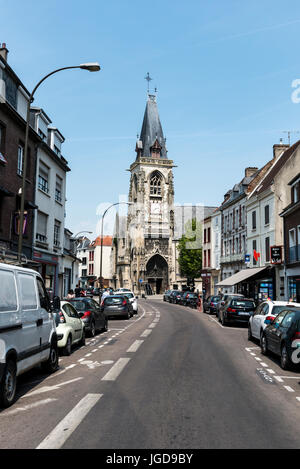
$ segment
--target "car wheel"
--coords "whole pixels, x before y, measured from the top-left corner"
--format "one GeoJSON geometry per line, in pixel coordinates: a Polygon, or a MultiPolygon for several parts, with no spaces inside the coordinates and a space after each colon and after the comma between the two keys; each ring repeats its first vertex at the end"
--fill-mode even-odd
{"type": "Polygon", "coordinates": [[[129,320],[131,316],[129,310],[125,316],[126,319],[129,320]]]}
{"type": "Polygon", "coordinates": [[[57,344],[56,342],[52,341],[48,360],[46,362],[42,363],[42,367],[45,371],[49,373],[53,373],[58,369],[58,365],[59,357],[57,344]]]}
{"type": "Polygon", "coordinates": [[[105,319],[105,323],[103,328],[103,332],[107,332],[108,330],[108,321],[109,320],[105,319]]]}
{"type": "Polygon", "coordinates": [[[17,379],[16,374],[16,363],[12,360],[8,360],[7,364],[6,364],[1,383],[0,384],[0,405],[5,408],[11,406],[15,400],[16,390],[16,383],[17,379]]]}
{"type": "Polygon", "coordinates": [[[248,340],[251,341],[252,341],[253,337],[252,335],[251,326],[250,322],[249,321],[248,328],[248,340]]]}
{"type": "Polygon", "coordinates": [[[91,322],[91,326],[90,333],[91,337],[95,337],[96,333],[96,331],[95,322],[93,321],[91,322]]]}
{"type": "Polygon", "coordinates": [[[284,343],[281,349],[281,360],[280,365],[281,363],[281,368],[284,370],[289,370],[291,367],[291,363],[290,359],[288,355],[287,349],[285,344],[284,343]]]}
{"type": "Polygon", "coordinates": [[[267,339],[265,334],[262,334],[261,341],[261,352],[263,355],[267,355],[268,354],[267,339]]]}
{"type": "Polygon", "coordinates": [[[69,335],[67,339],[67,341],[65,347],[63,349],[63,355],[65,356],[69,356],[71,354],[72,344],[72,339],[70,335],[69,335]]]}
{"type": "Polygon", "coordinates": [[[81,346],[85,346],[86,343],[85,338],[85,330],[83,327],[82,336],[82,337],[79,343],[80,345],[81,346]]]}

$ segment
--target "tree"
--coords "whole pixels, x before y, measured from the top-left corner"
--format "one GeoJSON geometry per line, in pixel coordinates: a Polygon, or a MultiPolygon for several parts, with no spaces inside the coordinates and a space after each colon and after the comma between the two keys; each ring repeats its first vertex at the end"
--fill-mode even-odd
{"type": "Polygon", "coordinates": [[[202,223],[201,223],[195,219],[191,219],[186,223],[185,228],[185,233],[180,240],[177,248],[179,252],[178,262],[180,268],[181,274],[189,279],[191,279],[190,283],[194,283],[194,279],[200,276],[202,268],[202,223]]]}

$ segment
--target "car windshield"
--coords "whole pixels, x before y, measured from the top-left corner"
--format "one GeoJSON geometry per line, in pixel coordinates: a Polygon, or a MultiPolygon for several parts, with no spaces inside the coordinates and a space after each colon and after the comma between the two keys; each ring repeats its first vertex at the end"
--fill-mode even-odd
{"type": "Polygon", "coordinates": [[[131,293],[124,293],[124,296],[128,298],[132,298],[135,296],[131,293]]]}
{"type": "Polygon", "coordinates": [[[68,301],[76,308],[76,310],[80,311],[84,311],[89,307],[91,306],[91,303],[86,301],[78,300],[72,300],[68,301]]]}
{"type": "Polygon", "coordinates": [[[111,305],[122,304],[125,298],[120,296],[110,296],[104,299],[104,304],[107,305],[111,305]]]}
{"type": "Polygon", "coordinates": [[[238,307],[253,308],[253,309],[255,308],[255,304],[254,302],[250,300],[234,299],[231,304],[233,306],[238,307]]]}

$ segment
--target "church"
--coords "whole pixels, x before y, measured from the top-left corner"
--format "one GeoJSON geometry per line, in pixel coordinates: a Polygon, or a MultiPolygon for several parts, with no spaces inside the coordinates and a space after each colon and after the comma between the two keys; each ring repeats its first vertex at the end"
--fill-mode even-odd
{"type": "Polygon", "coordinates": [[[164,136],[158,110],[156,95],[148,92],[148,96],[140,135],[137,140],[135,149],[136,155],[135,161],[130,166],[130,177],[128,201],[129,205],[127,218],[117,215],[113,240],[112,257],[113,287],[118,288],[122,287],[129,288],[137,293],[160,294],[176,283],[175,265],[176,249],[174,241],[174,189],[173,174],[174,162],[167,156],[166,140],[164,136]]]}

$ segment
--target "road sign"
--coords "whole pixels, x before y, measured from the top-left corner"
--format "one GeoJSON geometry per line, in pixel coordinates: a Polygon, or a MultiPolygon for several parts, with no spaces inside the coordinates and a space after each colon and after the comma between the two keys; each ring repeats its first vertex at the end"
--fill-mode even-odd
{"type": "Polygon", "coordinates": [[[250,263],[250,254],[245,254],[245,263],[250,263]]]}
{"type": "Polygon", "coordinates": [[[140,277],[139,282],[142,283],[143,281],[142,277],[141,279],[140,277]]]}

